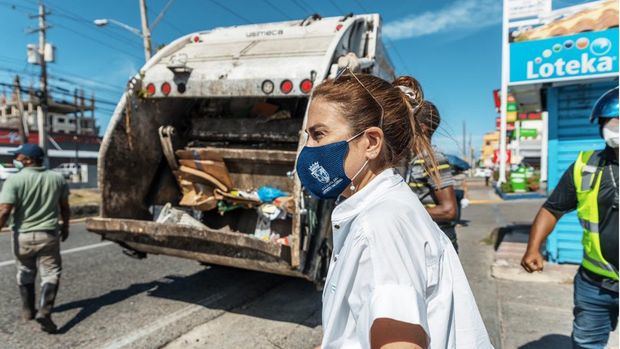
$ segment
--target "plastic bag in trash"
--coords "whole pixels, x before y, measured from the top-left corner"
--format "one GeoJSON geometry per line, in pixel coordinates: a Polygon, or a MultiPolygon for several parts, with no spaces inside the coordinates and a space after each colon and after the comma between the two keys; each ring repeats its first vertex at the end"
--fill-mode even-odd
{"type": "Polygon", "coordinates": [[[257,191],[259,199],[263,202],[269,203],[274,201],[275,199],[281,197],[289,195],[285,192],[277,188],[268,186],[262,186],[257,191]]]}
{"type": "Polygon", "coordinates": [[[259,214],[257,221],[257,224],[255,229],[254,236],[255,237],[264,241],[268,241],[270,240],[271,230],[271,221],[268,217],[259,214]]]}
{"type": "Polygon", "coordinates": [[[202,229],[207,229],[207,226],[206,226],[186,212],[172,207],[171,203],[167,203],[161,210],[156,220],[156,223],[169,224],[173,224],[191,227],[202,229]]]}
{"type": "Polygon", "coordinates": [[[285,212],[276,206],[272,204],[262,204],[258,209],[258,211],[259,215],[267,218],[271,221],[275,220],[276,219],[285,219],[286,217],[286,212],[285,212]]]}

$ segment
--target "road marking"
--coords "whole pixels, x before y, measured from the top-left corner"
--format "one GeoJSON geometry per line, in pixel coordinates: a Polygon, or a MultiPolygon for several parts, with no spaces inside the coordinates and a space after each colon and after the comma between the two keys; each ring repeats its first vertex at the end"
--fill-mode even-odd
{"type": "MultiPolygon", "coordinates": [[[[126,336],[115,340],[101,347],[105,349],[119,349],[130,345],[135,342],[156,332],[159,331],[173,323],[177,322],[203,309],[209,305],[220,301],[229,294],[230,288],[227,289],[218,293],[205,298],[199,301],[194,305],[188,306],[162,318],[148,326],[133,332],[126,336]]],[[[226,310],[222,310],[223,313],[226,310]]]]}
{"type": "MultiPolygon", "coordinates": [[[[93,249],[106,246],[113,244],[113,242],[106,241],[108,242],[103,242],[95,244],[83,246],[75,248],[62,251],[61,250],[61,255],[64,255],[82,251],[93,249]]],[[[15,260],[8,260],[10,261],[6,261],[0,262],[0,267],[8,266],[11,265],[15,264],[15,260]]]]}

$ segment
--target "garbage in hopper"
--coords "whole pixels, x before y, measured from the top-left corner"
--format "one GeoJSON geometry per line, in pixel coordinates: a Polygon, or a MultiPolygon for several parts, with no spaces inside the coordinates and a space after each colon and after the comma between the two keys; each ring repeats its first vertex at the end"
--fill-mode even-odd
{"type": "MultiPolygon", "coordinates": [[[[278,219],[285,220],[294,213],[295,203],[290,194],[278,188],[271,186],[262,186],[256,190],[252,189],[246,190],[235,188],[224,159],[216,150],[208,147],[203,148],[191,147],[174,151],[174,158],[172,155],[173,151],[172,138],[163,136],[164,132],[174,136],[176,130],[171,126],[163,126],[160,130],[162,148],[167,149],[164,153],[176,179],[182,194],[179,205],[199,211],[210,211],[216,209],[222,215],[238,209],[251,209],[256,208],[258,216],[253,236],[264,241],[288,245],[288,239],[282,239],[280,233],[272,231],[271,221],[278,219]]],[[[166,222],[180,224],[182,216],[187,222],[191,216],[166,204],[159,217],[167,217],[176,212],[176,219],[168,218],[166,222]]],[[[195,219],[196,227],[205,226],[195,219]]],[[[267,108],[264,102],[262,109],[267,108]]]]}

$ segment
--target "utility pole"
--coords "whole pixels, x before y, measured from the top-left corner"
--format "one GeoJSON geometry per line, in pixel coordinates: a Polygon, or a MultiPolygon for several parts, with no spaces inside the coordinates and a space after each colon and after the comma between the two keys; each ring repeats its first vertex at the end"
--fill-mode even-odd
{"type": "Polygon", "coordinates": [[[18,126],[18,130],[21,144],[24,144],[28,142],[27,127],[27,121],[25,115],[23,104],[21,98],[21,87],[20,82],[19,75],[16,75],[14,82],[14,91],[15,99],[17,106],[19,114],[18,126]]]}
{"type": "Polygon", "coordinates": [[[44,4],[40,1],[38,15],[30,16],[30,18],[38,18],[38,28],[29,31],[29,33],[38,32],[39,34],[38,57],[38,62],[41,66],[40,85],[40,97],[39,106],[37,109],[37,120],[39,140],[39,145],[43,150],[45,155],[44,160],[45,167],[49,165],[47,141],[47,132],[48,122],[47,118],[48,114],[48,101],[47,78],[47,71],[45,55],[46,39],[46,29],[49,28],[46,23],[46,13],[44,4]]]}
{"type": "MultiPolygon", "coordinates": [[[[470,132],[469,136],[468,147],[469,158],[468,156],[470,167],[472,169],[476,169],[476,165],[474,159],[474,149],[472,146],[472,135],[470,132]]],[[[471,170],[470,171],[470,177],[473,171],[471,170]]]]}
{"type": "Polygon", "coordinates": [[[462,158],[466,160],[467,158],[467,145],[466,126],[466,120],[463,120],[463,126],[462,133],[463,131],[462,146],[462,158]]]}
{"type": "Polygon", "coordinates": [[[146,0],[139,0],[141,17],[142,33],[144,45],[145,53],[145,60],[148,61],[151,57],[152,50],[151,49],[151,35],[150,30],[148,24],[147,10],[146,5],[146,0]]]}
{"type": "Polygon", "coordinates": [[[507,157],[506,150],[507,114],[508,86],[510,78],[510,64],[509,35],[509,8],[508,1],[503,1],[502,34],[502,53],[501,76],[500,107],[500,122],[499,159],[499,175],[497,183],[499,188],[501,184],[506,182],[506,167],[507,157]]]}
{"type": "Polygon", "coordinates": [[[74,142],[75,146],[75,160],[76,168],[79,161],[78,144],[78,135],[80,131],[79,126],[80,115],[80,111],[78,109],[80,105],[79,103],[78,90],[79,89],[74,89],[74,105],[76,106],[76,110],[74,114],[75,126],[75,133],[73,137],[74,142]]]}

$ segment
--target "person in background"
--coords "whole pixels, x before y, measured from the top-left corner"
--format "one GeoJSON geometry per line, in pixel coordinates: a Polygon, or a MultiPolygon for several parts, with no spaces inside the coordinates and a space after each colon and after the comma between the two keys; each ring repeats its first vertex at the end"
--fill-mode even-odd
{"type": "Polygon", "coordinates": [[[568,212],[576,210],[583,229],[582,241],[584,250],[582,263],[574,279],[574,316],[572,336],[573,348],[605,348],[610,334],[617,325],[619,308],[618,297],[618,240],[619,236],[618,205],[618,155],[619,133],[618,113],[619,107],[619,90],[616,88],[607,92],[596,102],[589,121],[598,120],[601,135],[607,143],[605,149],[596,151],[582,151],[575,162],[566,170],[557,186],[536,216],[531,231],[527,249],[521,261],[522,267],[529,273],[543,270],[543,257],[540,252],[541,244],[552,231],[561,217],[568,212]]]}
{"type": "MultiPolygon", "coordinates": [[[[417,107],[421,101],[411,98],[397,86],[372,75],[354,73],[345,68],[333,79],[323,82],[314,89],[308,111],[306,130],[308,138],[298,157],[296,171],[305,190],[321,199],[339,199],[332,214],[333,250],[323,294],[323,338],[321,348],[491,348],[490,341],[457,254],[448,239],[439,229],[402,177],[394,168],[411,154],[430,154],[429,162],[434,163],[430,142],[421,129],[417,107]]],[[[438,172],[434,170],[431,175],[438,181],[438,172]]]]}
{"type": "MultiPolygon", "coordinates": [[[[458,214],[458,204],[455,189],[456,182],[452,174],[451,166],[444,154],[433,148],[433,153],[436,163],[436,167],[429,166],[427,156],[416,155],[410,163],[406,179],[410,187],[424,205],[430,215],[450,240],[458,253],[458,244],[455,226],[458,214]],[[436,170],[440,173],[440,180],[438,184],[434,182],[428,172],[436,170]]],[[[427,137],[430,143],[433,135],[439,126],[441,121],[440,115],[435,105],[429,101],[423,101],[419,108],[420,121],[422,134],[427,137]]],[[[417,84],[406,78],[394,81],[403,85],[403,91],[413,96],[411,92],[417,84]]]]}
{"type": "Polygon", "coordinates": [[[34,319],[39,323],[42,330],[49,333],[55,333],[58,329],[50,317],[57,293],[61,269],[60,240],[65,241],[69,234],[69,220],[70,212],[68,200],[69,192],[67,183],[62,175],[46,169],[43,165],[44,152],[39,146],[32,144],[23,144],[15,152],[14,166],[20,171],[7,178],[0,194],[0,227],[4,226],[12,213],[13,250],[17,268],[17,282],[22,303],[21,318],[25,321],[34,319]],[[38,313],[35,308],[35,280],[38,268],[41,278],[41,293],[38,313]],[[62,215],[62,225],[59,230],[59,215],[62,215]]]}
{"type": "Polygon", "coordinates": [[[489,168],[485,168],[484,170],[485,182],[485,186],[488,187],[490,182],[490,179],[493,173],[493,171],[489,168]]]}

